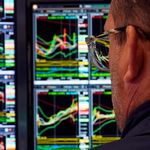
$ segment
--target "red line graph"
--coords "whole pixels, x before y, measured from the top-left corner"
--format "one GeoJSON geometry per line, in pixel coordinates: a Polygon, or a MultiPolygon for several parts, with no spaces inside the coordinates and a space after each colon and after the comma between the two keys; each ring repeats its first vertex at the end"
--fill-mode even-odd
{"type": "Polygon", "coordinates": [[[55,105],[50,103],[51,102],[46,102],[43,100],[38,100],[41,102],[47,105],[52,106],[59,109],[65,109],[65,108],[58,106],[55,105]]]}
{"type": "Polygon", "coordinates": [[[100,125],[109,120],[111,120],[107,118],[103,120],[98,122],[94,123],[94,125],[100,125]]]}
{"type": "Polygon", "coordinates": [[[66,37],[67,33],[66,32],[66,28],[64,28],[64,35],[63,33],[64,41],[64,49],[66,49],[66,44],[67,40],[66,37]]]}
{"type": "MultiPolygon", "coordinates": [[[[66,109],[66,107],[61,107],[53,104],[49,102],[44,101],[46,100],[41,100],[41,98],[39,101],[47,105],[52,106],[59,109],[66,109]]],[[[72,96],[72,104],[74,100],[74,96],[72,96]]],[[[46,95],[46,92],[43,92],[42,95],[46,95]]],[[[76,102],[76,104],[78,108],[78,104],[76,102]]]]}

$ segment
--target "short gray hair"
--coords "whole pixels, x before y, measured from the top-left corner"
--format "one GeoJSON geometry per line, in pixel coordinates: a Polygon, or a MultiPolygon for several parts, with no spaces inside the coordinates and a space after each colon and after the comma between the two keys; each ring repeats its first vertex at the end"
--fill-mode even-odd
{"type": "Polygon", "coordinates": [[[146,33],[150,35],[150,0],[112,0],[111,7],[111,11],[114,21],[116,27],[120,27],[128,25],[132,25],[137,26],[143,30],[146,33]]]}

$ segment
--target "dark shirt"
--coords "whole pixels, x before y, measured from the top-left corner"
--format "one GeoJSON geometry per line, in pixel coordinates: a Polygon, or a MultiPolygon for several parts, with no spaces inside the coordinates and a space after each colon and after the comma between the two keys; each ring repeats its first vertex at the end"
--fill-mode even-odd
{"type": "Polygon", "coordinates": [[[121,140],[113,142],[103,145],[100,147],[95,148],[94,150],[150,150],[150,101],[148,101],[142,105],[135,110],[130,116],[124,129],[121,136],[121,140]]]}

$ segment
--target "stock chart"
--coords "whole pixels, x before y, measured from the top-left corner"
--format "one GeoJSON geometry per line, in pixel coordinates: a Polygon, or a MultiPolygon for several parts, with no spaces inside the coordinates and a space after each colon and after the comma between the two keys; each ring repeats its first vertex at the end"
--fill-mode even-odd
{"type": "Polygon", "coordinates": [[[16,148],[16,117],[15,119],[16,114],[15,110],[16,110],[15,81],[15,47],[14,26],[15,24],[14,19],[15,21],[14,14],[14,0],[0,0],[0,149],[3,150],[15,150],[16,148]]]}
{"type": "MultiPolygon", "coordinates": [[[[103,135],[105,136],[116,135],[116,131],[118,131],[114,128],[113,130],[112,125],[112,124],[116,122],[115,120],[115,116],[114,113],[112,109],[111,102],[111,97],[108,95],[111,95],[111,93],[103,92],[96,92],[94,93],[93,94],[93,117],[94,115],[93,122],[93,133],[96,135],[103,135]],[[110,126],[110,127],[107,126],[111,125],[110,126]]],[[[116,127],[116,126],[117,125],[113,126],[116,127]]]]}
{"type": "Polygon", "coordinates": [[[38,79],[61,78],[70,78],[68,77],[74,78],[78,78],[78,62],[77,64],[76,60],[78,57],[78,48],[77,39],[78,41],[77,32],[77,18],[74,16],[64,17],[66,16],[53,16],[43,17],[43,16],[37,18],[37,28],[36,47],[37,55],[36,57],[37,61],[37,65],[36,72],[37,70],[36,77],[38,79]]]}
{"type": "Polygon", "coordinates": [[[87,105],[87,90],[83,89],[84,90],[80,89],[76,90],[72,88],[65,87],[64,89],[53,86],[52,88],[46,87],[45,86],[43,91],[43,89],[39,89],[37,92],[38,97],[38,105],[37,103],[38,108],[36,113],[37,115],[36,121],[38,126],[37,127],[38,133],[37,138],[38,136],[38,148],[41,149],[51,149],[55,147],[55,148],[62,149],[60,148],[69,149],[79,149],[79,144],[80,140],[79,135],[81,133],[86,131],[87,136],[88,134],[87,130],[88,126],[88,116],[89,109],[87,105]],[[81,127],[82,124],[84,124],[84,131],[81,127]],[[80,124],[79,123],[79,119],[80,121],[81,119],[80,124]],[[80,106],[84,104],[84,106],[80,106]]]}
{"type": "Polygon", "coordinates": [[[93,133],[92,141],[93,147],[107,143],[119,139],[119,132],[117,128],[115,117],[112,104],[111,97],[112,92],[111,91],[111,87],[107,85],[103,85],[99,90],[95,89],[92,93],[93,104],[92,115],[93,133]]]}
{"type": "Polygon", "coordinates": [[[119,139],[119,135],[111,100],[111,91],[110,72],[102,72],[97,68],[93,64],[88,53],[88,48],[85,42],[85,37],[93,35],[99,35],[104,29],[104,24],[107,18],[109,8],[109,4],[89,4],[71,5],[63,4],[59,5],[33,4],[33,19],[32,23],[33,27],[33,46],[32,44],[33,55],[34,103],[35,117],[34,119],[35,127],[34,135],[37,142],[35,145],[35,149],[41,150],[62,149],[72,150],[73,149],[84,150],[101,145],[105,143],[119,139]]]}
{"type": "Polygon", "coordinates": [[[38,17],[37,20],[37,51],[39,58],[39,59],[45,58],[48,60],[68,60],[68,58],[73,61],[76,57],[77,59],[77,18],[73,16],[73,17],[58,16],[52,17],[54,16],[49,16],[47,17],[38,17]],[[42,38],[43,36],[44,38],[44,39],[42,38]],[[47,32],[42,32],[45,31],[47,32]]]}
{"type": "MultiPolygon", "coordinates": [[[[92,16],[92,21],[91,19],[92,23],[92,35],[97,36],[102,33],[104,32],[104,25],[107,18],[107,14],[105,14],[101,16],[100,15],[98,16],[92,16]]],[[[91,65],[91,71],[90,69],[91,75],[91,80],[97,80],[101,78],[105,78],[105,79],[110,77],[110,73],[108,72],[103,72],[99,71],[99,69],[93,65],[91,65]]]]}
{"type": "Polygon", "coordinates": [[[55,137],[61,137],[65,136],[67,137],[71,137],[76,135],[78,115],[78,101],[77,96],[79,95],[72,95],[66,92],[54,92],[49,91],[48,93],[41,92],[38,96],[39,96],[39,109],[38,107],[39,115],[38,123],[39,127],[39,136],[46,136],[53,137],[55,133],[57,136],[55,137]],[[69,130],[65,130],[65,128],[69,128],[69,130]]]}

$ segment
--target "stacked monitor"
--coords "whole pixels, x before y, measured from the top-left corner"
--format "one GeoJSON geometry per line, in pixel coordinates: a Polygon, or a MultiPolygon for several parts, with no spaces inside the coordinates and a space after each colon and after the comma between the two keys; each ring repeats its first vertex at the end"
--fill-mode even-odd
{"type": "Polygon", "coordinates": [[[16,120],[15,116],[16,112],[16,107],[15,86],[15,46],[14,25],[14,0],[0,0],[0,149],[3,150],[15,150],[16,148],[16,120]]]}
{"type": "Polygon", "coordinates": [[[34,145],[34,149],[43,150],[59,149],[72,150],[79,149],[84,150],[99,146],[105,143],[118,139],[118,132],[114,112],[112,108],[111,95],[111,91],[110,72],[101,72],[92,64],[85,41],[87,36],[100,34],[103,30],[104,24],[107,18],[110,4],[102,2],[92,3],[81,3],[77,2],[67,3],[54,3],[34,3],[32,6],[32,35],[33,43],[32,47],[33,53],[33,75],[34,109],[34,137],[35,141],[34,145]]]}

